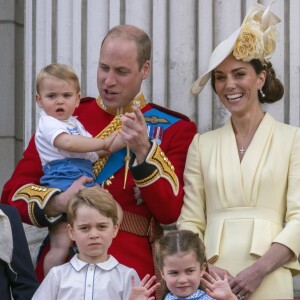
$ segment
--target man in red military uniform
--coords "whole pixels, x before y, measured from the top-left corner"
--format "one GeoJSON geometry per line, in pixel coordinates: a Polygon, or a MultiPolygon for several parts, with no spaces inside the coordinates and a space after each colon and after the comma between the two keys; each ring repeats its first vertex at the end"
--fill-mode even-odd
{"type": "MultiPolygon", "coordinates": [[[[120,25],[110,30],[101,45],[97,79],[100,95],[97,99],[91,98],[83,98],[75,114],[89,132],[95,136],[103,137],[122,127],[122,135],[127,145],[127,149],[123,149],[104,159],[99,159],[94,168],[98,183],[111,193],[125,211],[120,230],[109,251],[122,263],[137,270],[141,279],[147,274],[154,274],[154,265],[152,255],[151,243],[161,232],[158,224],[169,224],[177,221],[183,202],[183,172],[188,148],[197,130],[196,125],[184,116],[147,102],[140,90],[142,82],[149,76],[150,70],[151,42],[147,34],[139,28],[129,25],[120,25]],[[130,155],[129,171],[125,165],[130,155]]],[[[66,204],[71,195],[83,188],[83,184],[90,180],[85,176],[79,179],[65,192],[52,188],[46,188],[39,185],[42,169],[33,137],[21,160],[18,164],[11,178],[4,186],[1,201],[17,207],[22,217],[23,222],[40,227],[44,227],[60,219],[65,212],[66,204]]],[[[43,278],[42,260],[50,246],[45,245],[37,265],[36,270],[39,280],[43,278]]]]}

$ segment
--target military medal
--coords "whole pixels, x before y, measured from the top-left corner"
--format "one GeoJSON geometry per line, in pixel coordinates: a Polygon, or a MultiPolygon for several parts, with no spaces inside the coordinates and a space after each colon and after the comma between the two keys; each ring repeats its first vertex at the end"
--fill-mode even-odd
{"type": "Polygon", "coordinates": [[[156,126],[148,125],[148,135],[151,140],[153,140],[159,145],[161,144],[163,136],[163,127],[159,126],[156,126]]]}

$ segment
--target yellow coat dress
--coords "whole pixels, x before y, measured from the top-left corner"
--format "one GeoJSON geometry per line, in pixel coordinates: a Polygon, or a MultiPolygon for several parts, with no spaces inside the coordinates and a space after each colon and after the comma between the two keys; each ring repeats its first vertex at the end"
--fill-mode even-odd
{"type": "Polygon", "coordinates": [[[270,114],[266,113],[240,163],[234,132],[230,120],[221,128],[194,137],[188,152],[184,176],[185,192],[184,204],[177,225],[179,229],[188,229],[198,233],[204,241],[208,262],[225,269],[234,275],[244,269],[265,253],[273,242],[281,243],[291,249],[295,255],[293,260],[269,274],[258,288],[252,295],[250,299],[284,299],[293,298],[293,288],[292,275],[299,273],[299,264],[297,259],[300,249],[300,129],[276,121],[270,114]]]}

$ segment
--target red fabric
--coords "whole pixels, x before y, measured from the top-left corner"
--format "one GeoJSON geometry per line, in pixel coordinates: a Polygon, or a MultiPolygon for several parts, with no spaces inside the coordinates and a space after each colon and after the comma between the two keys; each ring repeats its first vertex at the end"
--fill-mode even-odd
{"type": "MultiPolygon", "coordinates": [[[[115,173],[112,180],[112,184],[106,187],[120,204],[124,211],[129,211],[143,216],[149,218],[153,215],[160,223],[167,224],[175,222],[179,215],[183,202],[183,172],[188,148],[197,130],[196,125],[192,122],[182,119],[164,131],[161,147],[170,161],[174,166],[179,180],[180,186],[178,195],[174,196],[171,186],[165,179],[161,178],[149,186],[140,188],[141,195],[144,202],[139,205],[136,204],[133,187],[135,186],[132,176],[129,171],[127,180],[126,189],[123,189],[124,175],[124,167],[115,173]]],[[[153,262],[150,244],[148,238],[140,237],[134,235],[126,232],[120,231],[114,240],[109,252],[114,256],[122,263],[135,269],[141,278],[147,274],[154,274],[153,262]]],[[[29,183],[38,183],[42,173],[41,165],[39,157],[35,147],[34,139],[32,139],[22,159],[18,164],[10,180],[5,184],[1,198],[1,201],[17,207],[20,212],[23,222],[32,223],[28,214],[27,203],[21,200],[16,202],[11,201],[12,196],[17,189],[23,185],[29,183]]],[[[93,98],[86,98],[81,104],[74,114],[82,122],[85,127],[92,135],[96,135],[110,123],[113,118],[113,116],[102,110],[93,98]]],[[[43,277],[42,268],[43,258],[48,248],[46,248],[36,268],[36,272],[40,281],[43,277]]],[[[150,103],[142,111],[144,112],[152,108],[150,103]]]]}

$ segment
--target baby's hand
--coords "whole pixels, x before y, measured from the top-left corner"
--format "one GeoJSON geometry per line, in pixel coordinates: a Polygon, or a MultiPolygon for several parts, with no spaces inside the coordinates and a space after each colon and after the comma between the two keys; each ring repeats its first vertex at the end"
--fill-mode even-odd
{"type": "Polygon", "coordinates": [[[102,150],[106,151],[106,155],[117,152],[118,150],[123,149],[126,145],[124,140],[120,132],[119,131],[115,131],[106,138],[104,140],[104,147],[102,150]]]}
{"type": "Polygon", "coordinates": [[[121,131],[119,131],[116,136],[113,142],[111,149],[112,152],[115,152],[126,147],[126,145],[125,141],[122,136],[121,131]]]}
{"type": "Polygon", "coordinates": [[[103,140],[104,142],[104,147],[105,148],[101,149],[109,153],[113,152],[113,147],[114,149],[113,144],[114,144],[117,137],[117,136],[121,136],[120,135],[118,131],[114,131],[116,132],[111,133],[108,137],[103,140]]]}
{"type": "Polygon", "coordinates": [[[151,288],[151,286],[155,281],[156,277],[154,276],[153,275],[150,279],[150,275],[148,273],[142,280],[138,286],[135,286],[135,280],[134,276],[131,277],[132,289],[129,298],[129,300],[155,300],[155,296],[151,296],[156,290],[160,285],[160,283],[158,283],[154,284],[151,288]]]}

